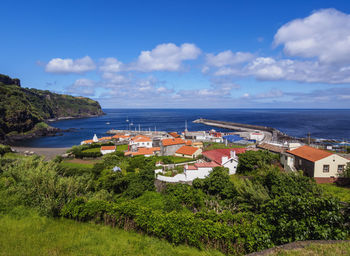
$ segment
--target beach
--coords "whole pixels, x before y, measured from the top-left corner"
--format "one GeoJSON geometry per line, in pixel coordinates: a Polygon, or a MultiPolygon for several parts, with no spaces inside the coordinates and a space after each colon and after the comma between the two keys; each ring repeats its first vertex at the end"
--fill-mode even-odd
{"type": "Polygon", "coordinates": [[[57,155],[61,155],[65,153],[71,147],[53,148],[42,148],[28,147],[24,147],[12,146],[11,148],[17,152],[20,153],[24,154],[26,153],[27,154],[31,152],[38,155],[43,156],[48,160],[54,159],[57,155]]]}

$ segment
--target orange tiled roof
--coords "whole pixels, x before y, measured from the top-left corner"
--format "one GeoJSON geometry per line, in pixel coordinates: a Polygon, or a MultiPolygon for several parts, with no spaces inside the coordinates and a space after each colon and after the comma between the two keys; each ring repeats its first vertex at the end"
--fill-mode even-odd
{"type": "Polygon", "coordinates": [[[180,135],[178,133],[174,132],[169,132],[169,136],[170,135],[175,138],[180,138],[180,135]]]}
{"type": "Polygon", "coordinates": [[[187,147],[188,146],[192,146],[192,141],[188,140],[186,142],[187,147]]]}
{"type": "Polygon", "coordinates": [[[199,150],[198,148],[190,146],[183,146],[177,150],[176,153],[179,154],[188,155],[192,155],[198,150],[199,150]]]}
{"type": "Polygon", "coordinates": [[[131,151],[125,152],[125,155],[134,155],[132,156],[141,155],[151,155],[155,153],[153,152],[160,151],[160,147],[153,147],[151,148],[138,148],[138,151],[137,152],[133,152],[131,151]]]}
{"type": "Polygon", "coordinates": [[[116,146],[103,146],[102,145],[101,150],[115,150],[116,148],[116,146]]]}
{"type": "Polygon", "coordinates": [[[293,150],[287,152],[291,154],[302,158],[308,160],[312,162],[315,162],[319,160],[329,156],[333,154],[333,153],[323,150],[312,147],[305,145],[293,150]]]}
{"type": "Polygon", "coordinates": [[[86,141],[82,141],[87,144],[92,143],[93,143],[93,140],[84,140],[86,141]]]}
{"type": "Polygon", "coordinates": [[[152,141],[151,138],[148,137],[143,135],[138,135],[134,137],[131,139],[131,140],[135,142],[150,142],[152,141]]]}
{"type": "Polygon", "coordinates": [[[169,146],[173,145],[184,144],[186,143],[183,139],[179,138],[174,138],[170,139],[163,139],[162,142],[163,146],[169,146]]]}
{"type": "Polygon", "coordinates": [[[116,139],[123,138],[128,138],[131,136],[127,135],[121,134],[117,134],[112,137],[112,138],[116,139]]]}
{"type": "Polygon", "coordinates": [[[111,140],[113,138],[109,136],[110,137],[103,137],[99,138],[99,141],[107,140],[111,140]]]}

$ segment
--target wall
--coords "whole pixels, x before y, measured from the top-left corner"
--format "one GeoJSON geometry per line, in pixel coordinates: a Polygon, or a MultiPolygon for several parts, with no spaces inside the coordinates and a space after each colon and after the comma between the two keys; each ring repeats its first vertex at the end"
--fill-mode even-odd
{"type": "Polygon", "coordinates": [[[181,147],[185,145],[186,144],[179,144],[175,145],[165,146],[161,145],[161,155],[163,156],[167,156],[174,155],[177,150],[181,147]]]}
{"type": "Polygon", "coordinates": [[[200,168],[197,170],[188,170],[186,171],[182,174],[178,174],[173,177],[164,176],[159,174],[157,175],[156,179],[159,180],[172,183],[181,182],[190,182],[197,178],[203,179],[207,176],[209,175],[209,174],[212,170],[212,168],[200,168]]]}
{"type": "Polygon", "coordinates": [[[237,168],[238,164],[237,160],[230,158],[228,161],[221,165],[229,169],[229,174],[231,175],[236,173],[237,168]]]}
{"type": "Polygon", "coordinates": [[[315,172],[314,177],[322,178],[333,177],[337,177],[339,176],[338,169],[338,165],[345,165],[346,168],[347,163],[350,162],[349,160],[342,157],[336,154],[331,155],[325,158],[315,162],[315,172]],[[323,165],[329,165],[329,172],[325,173],[323,171],[323,165]]]}
{"type": "Polygon", "coordinates": [[[294,165],[297,171],[298,170],[302,170],[306,176],[310,177],[314,177],[314,163],[312,162],[299,157],[295,156],[294,161],[294,165]],[[300,161],[301,159],[301,164],[300,164],[299,160],[300,161]]]}

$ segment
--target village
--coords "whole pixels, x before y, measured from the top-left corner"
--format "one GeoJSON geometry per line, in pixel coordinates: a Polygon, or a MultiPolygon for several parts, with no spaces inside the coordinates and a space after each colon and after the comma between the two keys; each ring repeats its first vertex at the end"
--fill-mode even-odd
{"type": "MultiPolygon", "coordinates": [[[[350,155],[332,151],[328,148],[323,149],[319,144],[305,144],[299,141],[276,141],[264,131],[251,129],[238,132],[218,132],[213,129],[209,131],[190,131],[186,130],[180,133],[173,132],[130,130],[111,130],[107,132],[110,136],[97,138],[96,133],[92,139],[82,141],[81,145],[102,144],[98,150],[102,156],[117,151],[123,152],[125,157],[133,157],[140,156],[149,157],[153,156],[170,157],[177,160],[170,163],[159,158],[156,164],[155,175],[157,180],[172,183],[191,183],[195,178],[203,179],[207,177],[214,168],[219,166],[227,168],[230,175],[235,174],[238,166],[240,154],[250,151],[265,150],[278,155],[281,169],[287,172],[303,171],[304,175],[314,178],[317,183],[332,183],[341,179],[341,175],[350,161],[350,155]]],[[[117,165],[114,170],[121,170],[117,165]]]]}

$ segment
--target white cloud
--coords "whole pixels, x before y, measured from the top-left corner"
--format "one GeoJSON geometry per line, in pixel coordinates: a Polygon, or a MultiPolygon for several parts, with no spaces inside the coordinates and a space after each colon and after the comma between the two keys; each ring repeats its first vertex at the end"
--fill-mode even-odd
{"type": "Polygon", "coordinates": [[[116,58],[110,57],[102,60],[103,62],[99,69],[103,72],[118,72],[122,71],[123,67],[123,63],[119,61],[116,58]]]}
{"type": "Polygon", "coordinates": [[[210,53],[206,55],[206,64],[210,66],[220,67],[229,65],[233,65],[241,63],[247,62],[254,58],[254,55],[248,52],[235,52],[235,53],[230,50],[229,50],[218,53],[219,54],[215,55],[210,53]]]}
{"type": "Polygon", "coordinates": [[[45,71],[51,73],[59,73],[63,74],[74,73],[84,73],[88,71],[94,70],[96,67],[93,61],[89,56],[82,57],[84,58],[74,60],[69,58],[67,59],[55,58],[49,61],[45,67],[45,71]]]}
{"type": "Polygon", "coordinates": [[[67,92],[77,95],[88,96],[94,96],[95,94],[95,89],[96,83],[93,81],[88,79],[82,78],[77,80],[67,89],[67,92]]]}
{"type": "Polygon", "coordinates": [[[330,64],[333,63],[350,63],[350,16],[334,9],[324,9],[315,12],[309,16],[303,19],[296,19],[282,26],[275,35],[274,42],[275,45],[283,45],[285,54],[292,56],[295,56],[307,58],[317,58],[322,63],[330,64]]]}
{"type": "Polygon", "coordinates": [[[193,44],[185,43],[180,46],[176,46],[176,45],[172,43],[162,44],[156,46],[153,50],[149,51],[142,51],[137,60],[136,63],[131,64],[129,68],[131,70],[136,70],[144,72],[157,71],[179,71],[182,66],[182,62],[186,60],[192,60],[197,58],[201,52],[201,50],[193,44]]]}

